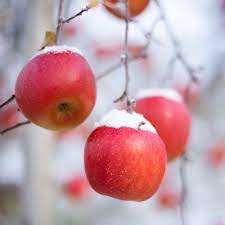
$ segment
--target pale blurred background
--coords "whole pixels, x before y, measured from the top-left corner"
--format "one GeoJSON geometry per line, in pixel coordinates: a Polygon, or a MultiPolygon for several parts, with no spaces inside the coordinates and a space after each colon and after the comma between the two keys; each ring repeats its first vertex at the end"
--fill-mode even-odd
{"type": "MultiPolygon", "coordinates": [[[[121,106],[112,102],[122,93],[124,85],[124,70],[120,68],[97,83],[98,91],[98,97],[97,104],[91,116],[84,124],[70,132],[60,133],[49,132],[32,125],[18,129],[0,137],[0,225],[161,225],[181,225],[179,209],[180,189],[179,160],[169,164],[167,169],[167,173],[161,188],[150,200],[140,203],[119,201],[96,193],[91,189],[86,181],[83,164],[83,152],[86,139],[92,130],[95,123],[110,109],[121,106]]],[[[185,167],[188,181],[188,192],[185,207],[186,225],[225,225],[225,219],[225,76],[225,1],[217,0],[160,0],[167,15],[168,21],[180,43],[180,47],[188,62],[195,68],[200,66],[204,69],[197,74],[200,81],[198,86],[194,86],[190,94],[190,106],[193,117],[192,135],[188,147],[188,156],[189,160],[185,167]]],[[[0,97],[1,101],[13,94],[15,81],[21,69],[27,60],[40,48],[46,30],[55,30],[59,0],[0,0],[0,97]]],[[[96,77],[120,60],[124,35],[124,22],[112,16],[102,6],[89,11],[65,26],[59,43],[78,47],[85,55],[92,67],[96,77]]],[[[131,83],[130,92],[133,98],[139,90],[154,87],[173,87],[182,91],[190,81],[189,76],[180,64],[176,63],[173,69],[168,69],[168,64],[174,53],[173,48],[162,21],[156,27],[149,50],[149,57],[144,60],[138,60],[130,65],[131,75],[131,83]]],[[[141,16],[136,17],[136,22],[130,24],[130,31],[129,35],[130,45],[137,49],[145,43],[144,32],[150,30],[159,13],[155,3],[151,3],[141,16]]],[[[16,107],[13,103],[0,111],[0,128],[2,129],[24,119],[17,111],[16,107]]],[[[85,0],[66,0],[66,16],[73,15],[86,5],[85,0]]]]}

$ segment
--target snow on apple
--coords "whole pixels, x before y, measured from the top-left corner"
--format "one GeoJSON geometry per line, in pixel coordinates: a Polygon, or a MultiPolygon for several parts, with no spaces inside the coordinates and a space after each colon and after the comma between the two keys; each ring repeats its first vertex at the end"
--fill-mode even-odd
{"type": "Polygon", "coordinates": [[[163,178],[166,167],[166,152],[164,144],[150,123],[144,119],[141,115],[134,113],[129,113],[125,111],[113,110],[106,115],[100,122],[96,124],[96,127],[89,137],[86,143],[84,161],[86,174],[90,184],[95,191],[101,194],[122,200],[137,201],[143,201],[151,197],[157,190],[163,178]]]}

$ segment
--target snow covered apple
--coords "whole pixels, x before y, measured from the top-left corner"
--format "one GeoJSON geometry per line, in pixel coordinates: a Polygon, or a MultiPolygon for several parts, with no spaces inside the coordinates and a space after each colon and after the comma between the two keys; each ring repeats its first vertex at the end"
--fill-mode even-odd
{"type": "Polygon", "coordinates": [[[152,125],[140,115],[136,113],[131,114],[124,111],[116,110],[112,110],[98,123],[96,129],[92,132],[87,141],[85,148],[85,153],[84,158],[86,174],[90,184],[95,191],[101,194],[122,200],[139,201],[143,201],[151,197],[157,190],[163,178],[165,171],[167,158],[164,144],[152,125]]]}
{"type": "Polygon", "coordinates": [[[96,86],[93,73],[89,65],[82,54],[77,49],[65,46],[56,46],[52,47],[48,47],[36,54],[25,66],[20,73],[16,82],[15,93],[16,100],[21,111],[30,121],[42,127],[52,130],[64,130],[75,127],[83,122],[91,112],[94,106],[96,98],[96,86]]]}
{"type": "MultiPolygon", "coordinates": [[[[104,4],[107,10],[112,14],[119,18],[124,18],[125,16],[125,10],[124,3],[118,0],[104,0],[104,4]]],[[[133,17],[138,15],[142,13],[147,6],[149,4],[150,0],[128,0],[129,2],[129,13],[131,17],[133,17]]]]}
{"type": "Polygon", "coordinates": [[[189,111],[181,96],[173,89],[151,89],[149,90],[145,90],[139,93],[134,109],[138,113],[142,114],[149,122],[151,122],[164,142],[166,147],[168,160],[172,160],[184,153],[190,132],[191,122],[191,116],[189,111]]]}

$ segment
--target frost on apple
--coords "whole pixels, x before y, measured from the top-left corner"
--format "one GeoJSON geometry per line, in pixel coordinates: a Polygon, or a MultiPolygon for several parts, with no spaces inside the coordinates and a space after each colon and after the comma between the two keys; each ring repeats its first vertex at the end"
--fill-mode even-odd
{"type": "Polygon", "coordinates": [[[113,128],[129,127],[135,129],[139,129],[147,131],[149,131],[156,134],[157,133],[155,129],[152,124],[148,121],[140,114],[134,112],[132,113],[128,113],[127,111],[123,110],[119,110],[113,109],[115,110],[112,110],[101,119],[100,122],[96,123],[95,126],[96,128],[102,126],[115,127],[113,128]]]}
{"type": "Polygon", "coordinates": [[[37,52],[32,58],[32,59],[40,55],[47,54],[47,53],[51,53],[56,54],[66,52],[70,52],[82,55],[83,57],[83,54],[78,48],[70,46],[64,45],[59,46],[55,45],[57,46],[48,46],[44,48],[44,49],[37,52]]]}

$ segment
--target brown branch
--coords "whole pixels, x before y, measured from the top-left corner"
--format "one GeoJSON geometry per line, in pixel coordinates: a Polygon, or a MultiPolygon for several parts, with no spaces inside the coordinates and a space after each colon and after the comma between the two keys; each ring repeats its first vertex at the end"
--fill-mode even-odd
{"type": "Polygon", "coordinates": [[[30,121],[23,121],[25,122],[18,123],[1,131],[0,130],[0,135],[3,135],[8,132],[16,129],[20,127],[31,123],[30,121]]]}
{"type": "Polygon", "coordinates": [[[169,37],[172,43],[175,53],[175,58],[181,63],[188,74],[193,82],[197,83],[198,81],[198,79],[196,75],[197,70],[193,68],[192,67],[187,61],[180,48],[180,44],[173,32],[173,31],[170,26],[170,24],[169,24],[164,10],[160,2],[160,0],[154,0],[156,4],[158,7],[162,21],[163,21],[169,37]]]}
{"type": "Polygon", "coordinates": [[[12,96],[0,105],[0,109],[4,107],[4,106],[8,104],[15,99],[15,95],[12,95],[12,96]]]}

